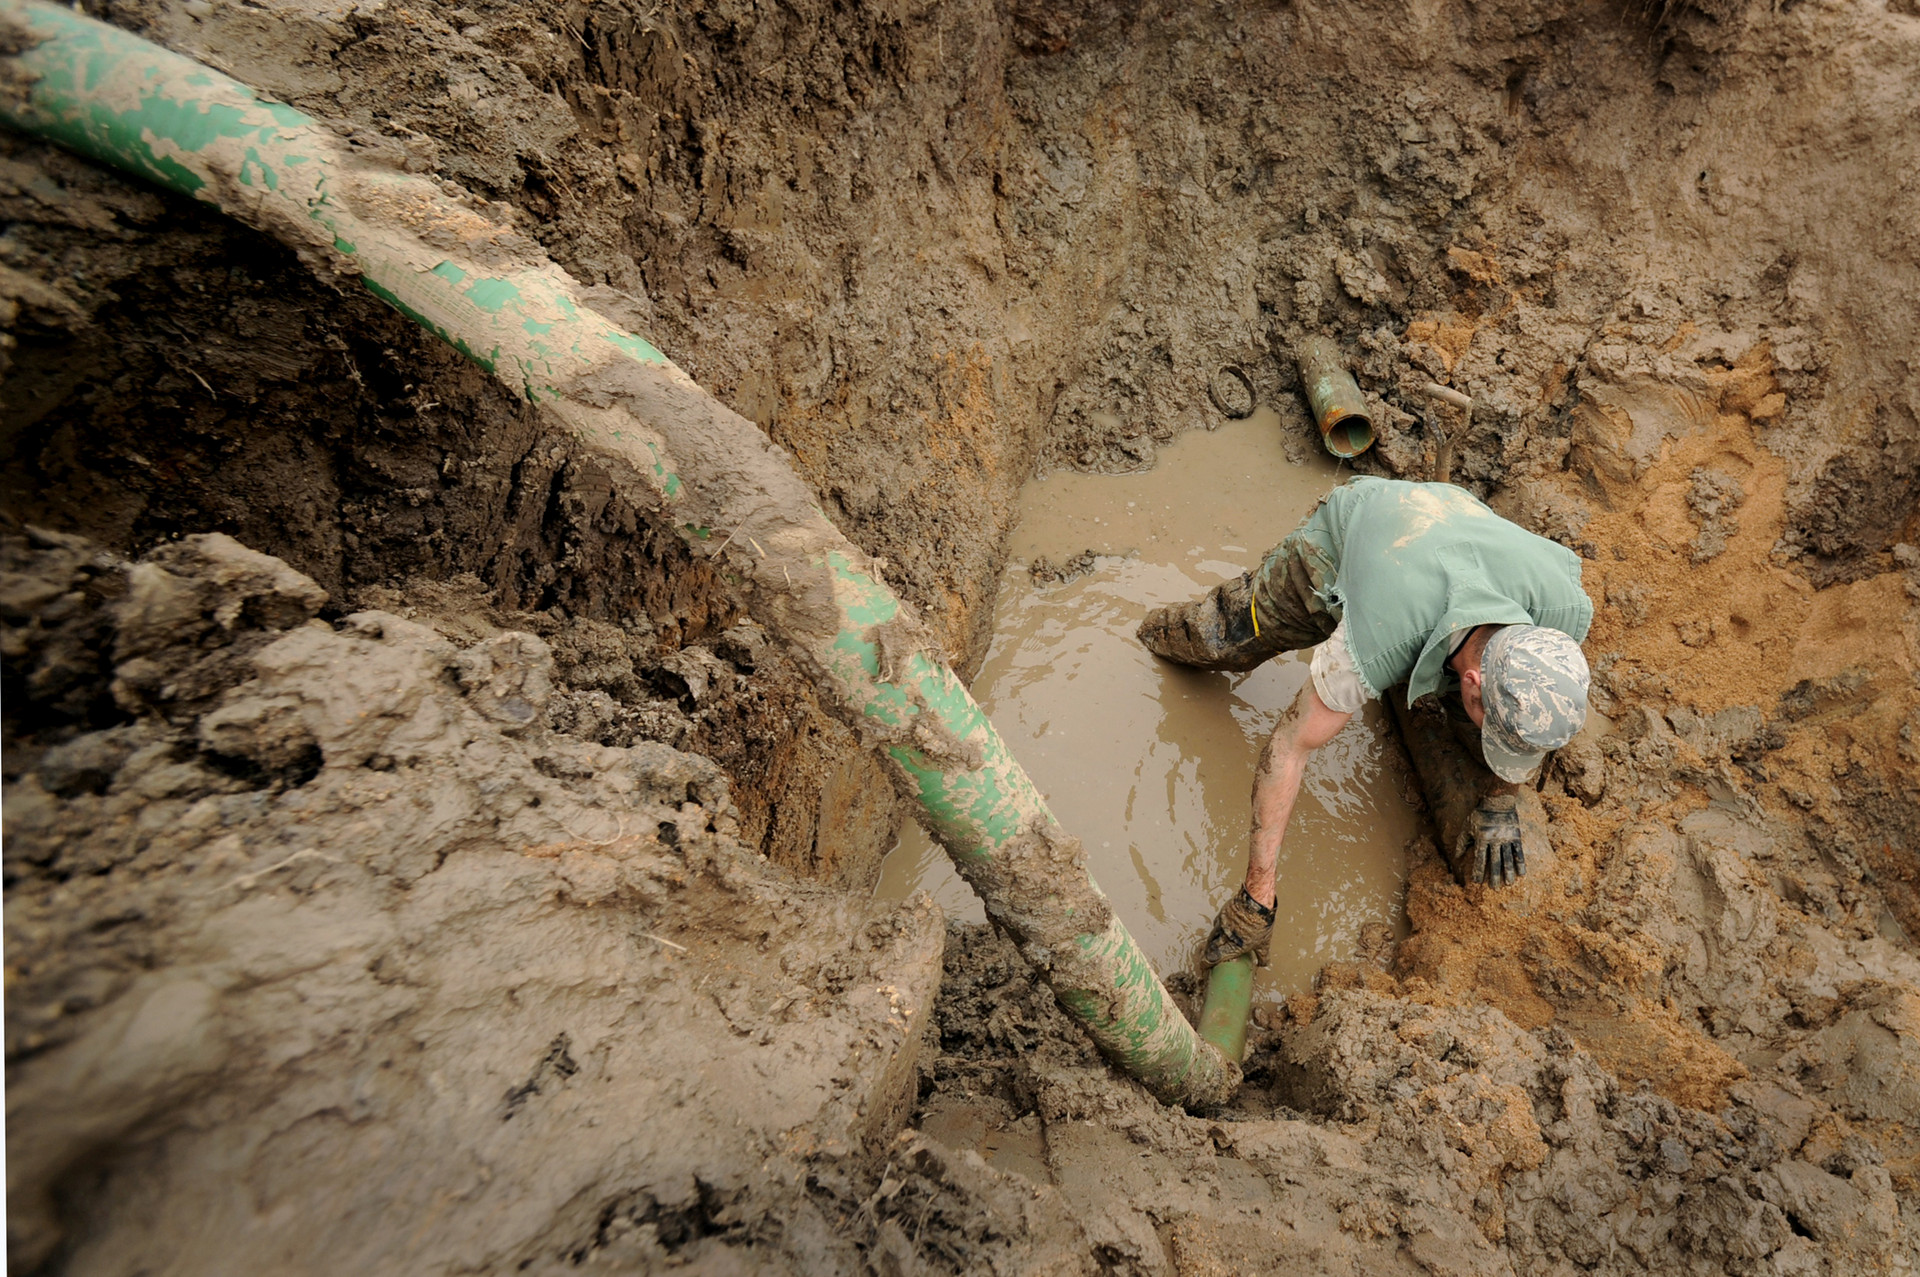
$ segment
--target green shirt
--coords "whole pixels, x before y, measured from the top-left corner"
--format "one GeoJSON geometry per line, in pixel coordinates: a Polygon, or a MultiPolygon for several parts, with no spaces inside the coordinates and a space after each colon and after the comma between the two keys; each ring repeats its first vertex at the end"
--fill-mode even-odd
{"type": "Polygon", "coordinates": [[[1453,637],[1482,624],[1533,624],[1561,630],[1578,642],[1586,638],[1593,606],[1581,586],[1580,558],[1568,549],[1505,520],[1465,490],[1452,485],[1358,477],[1334,491],[1299,530],[1308,551],[1325,569],[1323,598],[1335,616],[1344,619],[1357,672],[1373,695],[1406,680],[1408,703],[1440,687],[1453,637]]]}

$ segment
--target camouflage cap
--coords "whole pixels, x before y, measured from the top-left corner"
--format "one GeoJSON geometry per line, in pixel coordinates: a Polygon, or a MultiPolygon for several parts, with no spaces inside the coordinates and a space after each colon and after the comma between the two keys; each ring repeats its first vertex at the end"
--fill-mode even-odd
{"type": "Polygon", "coordinates": [[[1525,781],[1548,751],[1564,746],[1585,725],[1590,672],[1578,643],[1561,631],[1538,626],[1512,625],[1501,628],[1486,645],[1481,662],[1485,714],[1482,729],[1483,751],[1487,764],[1503,781],[1525,781]]]}

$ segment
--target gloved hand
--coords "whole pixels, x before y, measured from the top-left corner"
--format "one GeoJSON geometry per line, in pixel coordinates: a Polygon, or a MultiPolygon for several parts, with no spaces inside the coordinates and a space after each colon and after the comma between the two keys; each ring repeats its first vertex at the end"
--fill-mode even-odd
{"type": "Polygon", "coordinates": [[[1218,912],[1207,940],[1203,956],[1209,966],[1218,965],[1250,952],[1254,953],[1258,965],[1266,965],[1266,949],[1271,936],[1274,909],[1260,904],[1242,887],[1218,912]]]}
{"type": "Polygon", "coordinates": [[[1472,882],[1486,882],[1490,887],[1498,888],[1516,883],[1526,872],[1516,795],[1508,794],[1486,796],[1469,818],[1468,857],[1472,882]]]}

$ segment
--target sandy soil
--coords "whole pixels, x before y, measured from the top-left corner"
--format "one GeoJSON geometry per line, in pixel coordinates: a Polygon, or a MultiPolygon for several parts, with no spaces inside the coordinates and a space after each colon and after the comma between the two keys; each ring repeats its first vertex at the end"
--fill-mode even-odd
{"type": "Polygon", "coordinates": [[[1106,1072],[994,937],[863,898],[898,819],[881,774],[712,575],[646,510],[609,507],[601,478],[484,378],[367,298],[334,292],[273,244],[42,146],[0,135],[6,893],[9,1259],[23,1273],[641,1271],[1846,1273],[1910,1269],[1920,1191],[1920,503],[1919,262],[1919,21],[1909,0],[1627,8],[1603,4],[859,5],[121,0],[99,11],[280,95],[391,163],[457,180],[540,240],[585,288],[791,451],[841,529],[888,567],[964,668],[981,659],[1019,487],[1036,467],[1141,469],[1168,438],[1218,418],[1209,387],[1231,363],[1307,442],[1287,349],[1306,333],[1334,335],[1381,406],[1378,472],[1451,475],[1585,557],[1601,722],[1542,781],[1557,856],[1508,898],[1453,885],[1430,846],[1416,846],[1407,941],[1334,968],[1254,1033],[1247,1086],[1227,1113],[1173,1113],[1106,1072]],[[1432,379],[1473,396],[1470,419],[1418,393],[1432,379]]]}

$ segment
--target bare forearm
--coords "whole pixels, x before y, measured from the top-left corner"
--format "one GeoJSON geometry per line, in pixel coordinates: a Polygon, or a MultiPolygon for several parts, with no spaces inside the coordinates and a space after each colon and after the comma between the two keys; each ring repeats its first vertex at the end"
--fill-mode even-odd
{"type": "Polygon", "coordinates": [[[1250,896],[1270,908],[1275,902],[1278,854],[1303,777],[1307,753],[1297,748],[1297,733],[1275,734],[1267,741],[1256,773],[1252,796],[1251,835],[1246,886],[1250,896]]]}
{"type": "Polygon", "coordinates": [[[1346,723],[1350,715],[1328,709],[1309,682],[1270,736],[1262,752],[1253,785],[1251,832],[1246,890],[1259,903],[1271,907],[1274,902],[1278,854],[1299,790],[1308,758],[1346,723]]]}

